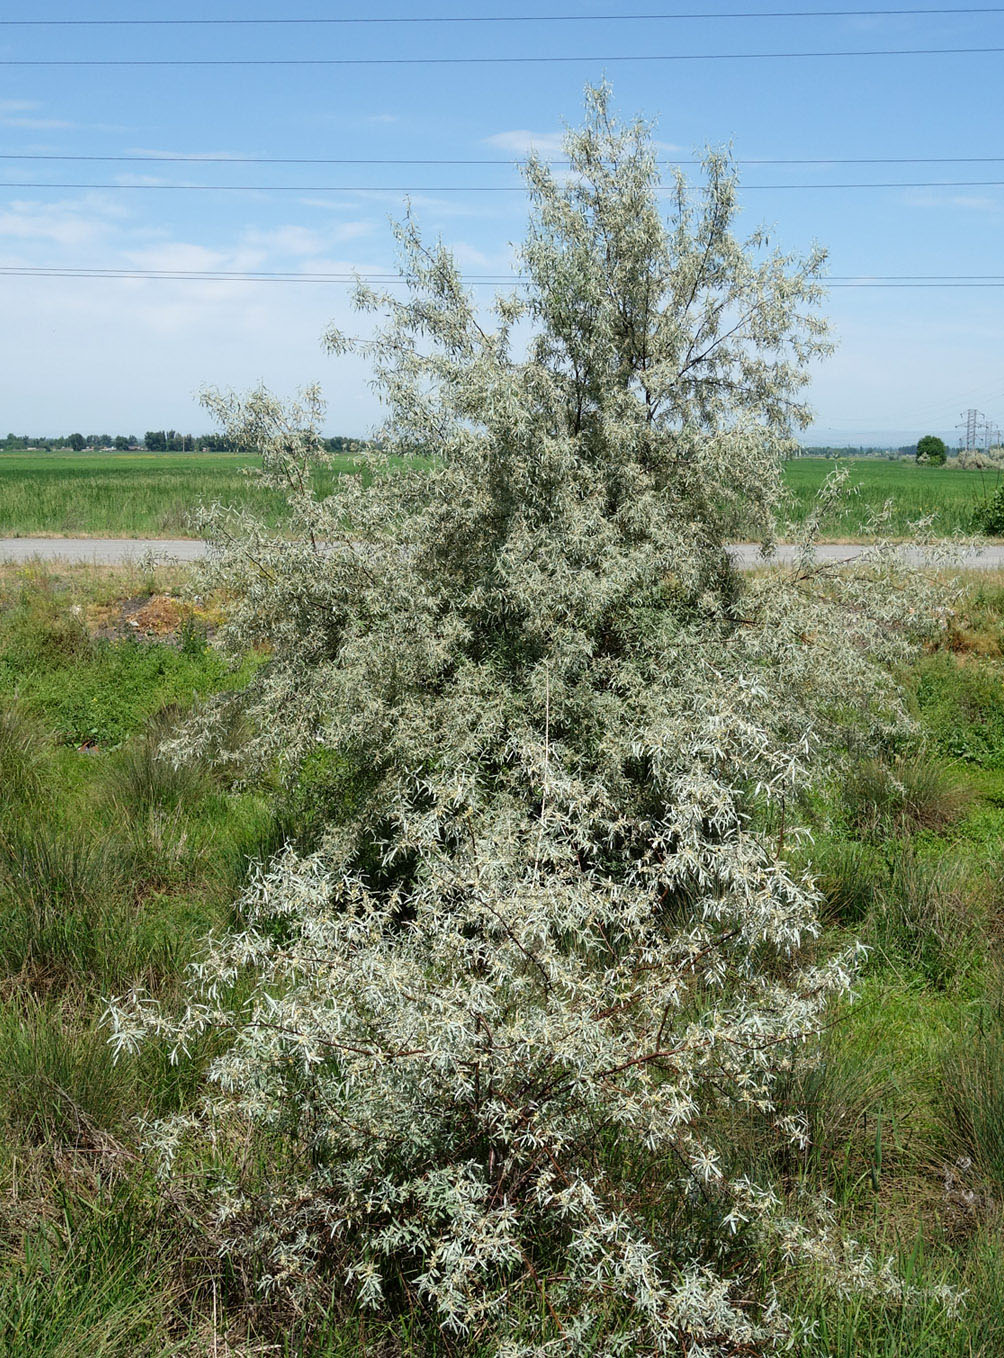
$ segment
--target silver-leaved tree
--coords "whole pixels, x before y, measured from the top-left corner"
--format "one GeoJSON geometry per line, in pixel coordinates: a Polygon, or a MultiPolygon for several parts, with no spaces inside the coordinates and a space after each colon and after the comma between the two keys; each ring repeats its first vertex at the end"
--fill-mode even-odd
{"type": "Polygon", "coordinates": [[[109,1007],[120,1046],[157,1033],[182,1051],[207,1028],[228,1033],[199,1104],[152,1130],[167,1175],[211,1159],[212,1217],[221,1247],[253,1270],[267,1296],[320,1307],[334,1290],[359,1308],[424,1313],[455,1340],[506,1354],[747,1354],[781,1341],[789,1328],[778,1299],[757,1284],[756,1251],[829,1271],[839,1285],[894,1285],[821,1215],[797,1212],[744,1162],[736,1126],[797,1143],[807,1132],[793,1109],[775,1107],[776,1081],[824,1024],[827,1001],[850,986],[849,958],[804,950],[818,930],[812,885],[788,865],[793,797],[849,730],[876,732],[901,720],[888,668],[931,616],[921,590],[908,591],[893,551],[879,548],[842,573],[818,564],[807,536],[792,570],[743,579],[725,549],[731,535],[772,541],[792,429],[806,424],[806,365],[825,350],[818,251],[803,261],[771,251],[765,233],[736,238],[736,179],[727,156],[709,154],[699,191],[677,180],[665,215],[649,127],[616,125],[601,89],[588,91],[586,125],[566,135],[567,175],[529,162],[530,230],[518,256],[522,287],[485,313],[468,297],[449,251],[425,244],[410,218],[397,230],[406,289],[387,296],[359,287],[358,304],[382,321],[364,344],[390,417],[363,469],[323,500],[311,488],[323,413],[316,391],[288,410],[265,393],[206,397],[236,443],[261,453],[264,481],[286,493],[291,523],[275,531],[248,514],[212,511],[210,579],[228,595],[224,645],[265,655],[248,687],[204,710],[183,743],[228,751],[220,735],[235,707],[253,738],[238,751],[243,766],[280,767],[290,780],[322,750],[337,773],[325,829],[310,853],[289,848],[251,882],[233,930],[209,941],[182,1014],[137,993],[109,1007]],[[248,1137],[269,1150],[242,1155],[248,1137]]]}

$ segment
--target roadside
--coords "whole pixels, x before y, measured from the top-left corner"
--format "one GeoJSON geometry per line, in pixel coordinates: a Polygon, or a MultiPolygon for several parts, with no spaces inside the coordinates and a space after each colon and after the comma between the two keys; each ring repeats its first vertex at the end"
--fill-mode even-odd
{"type": "MultiPolygon", "coordinates": [[[[118,565],[138,564],[146,560],[186,563],[201,560],[207,548],[201,540],[177,538],[168,539],[152,538],[119,539],[113,538],[16,538],[0,538],[0,562],[25,563],[32,561],[58,561],[75,564],[118,565]]],[[[754,569],[768,565],[786,565],[794,559],[795,547],[780,543],[775,554],[770,560],[763,557],[758,544],[731,544],[728,550],[742,569],[754,569]]],[[[967,554],[962,564],[966,570],[992,570],[1004,568],[1004,543],[989,543],[967,554]]],[[[865,549],[866,544],[824,543],[817,547],[817,559],[835,563],[853,560],[865,549]]],[[[923,548],[909,548],[908,559],[915,564],[923,564],[930,556],[923,548]]]]}

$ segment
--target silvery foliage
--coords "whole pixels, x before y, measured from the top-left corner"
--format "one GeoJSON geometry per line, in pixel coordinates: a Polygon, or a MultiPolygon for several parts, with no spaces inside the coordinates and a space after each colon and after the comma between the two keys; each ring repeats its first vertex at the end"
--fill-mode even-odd
{"type": "Polygon", "coordinates": [[[775,1297],[756,1295],[743,1271],[756,1241],[791,1265],[822,1267],[837,1284],[902,1293],[889,1268],[841,1237],[824,1208],[795,1212],[731,1161],[728,1120],[750,1118],[799,1144],[806,1124],[773,1108],[773,1083],[826,1022],[826,1004],[851,986],[853,957],[804,958],[818,927],[812,884],[788,867],[790,804],[855,715],[859,732],[902,721],[888,667],[931,621],[931,600],[886,546],[840,572],[814,559],[811,523],[792,570],[741,579],[723,550],[730,533],[772,540],[791,428],[806,424],[806,365],[827,348],[817,309],[822,252],[801,261],[733,234],[738,188],[728,156],[709,154],[699,193],[677,180],[664,221],[649,127],[614,124],[605,89],[589,91],[586,126],[567,135],[568,176],[530,161],[531,229],[518,257],[526,286],[484,319],[443,246],[427,246],[410,217],[397,231],[406,288],[400,296],[358,288],[358,306],[382,318],[376,338],[355,344],[332,332],[328,347],[367,354],[390,417],[366,471],[322,501],[310,489],[324,413],[316,390],[288,410],[265,392],[206,398],[238,443],[261,453],[264,483],[284,490],[294,532],[274,532],[248,514],[213,511],[210,580],[231,598],[222,640],[238,657],[259,646],[266,658],[246,691],[203,712],[185,747],[216,747],[229,702],[257,732],[242,762],[294,772],[319,744],[356,772],[343,809],[311,857],[287,850],[254,877],[238,910],[241,926],[209,941],[181,1015],[138,993],[109,1007],[121,1049],[158,1034],[179,1056],[207,1029],[230,1033],[199,1106],[152,1129],[168,1178],[201,1147],[217,1147],[215,1219],[222,1249],[256,1259],[266,1292],[306,1306],[333,1275],[363,1307],[422,1306],[442,1327],[509,1355],[748,1352],[782,1342],[790,1328],[775,1297]],[[282,1172],[256,1178],[230,1148],[255,1130],[288,1144],[282,1172]]]}

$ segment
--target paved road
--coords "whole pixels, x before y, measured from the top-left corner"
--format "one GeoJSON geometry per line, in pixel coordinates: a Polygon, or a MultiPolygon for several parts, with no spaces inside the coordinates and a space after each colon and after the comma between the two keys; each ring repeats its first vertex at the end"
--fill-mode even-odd
{"type": "MultiPolygon", "coordinates": [[[[150,554],[158,560],[188,562],[198,560],[206,550],[202,541],[187,539],[115,539],[27,538],[0,539],[0,561],[22,562],[37,559],[75,563],[90,563],[112,565],[125,564],[150,554]]],[[[1004,545],[987,545],[965,558],[964,564],[967,569],[1004,569],[1004,545]]],[[[829,544],[818,547],[818,556],[821,560],[837,562],[851,560],[863,550],[859,545],[829,544]]],[[[764,563],[758,547],[750,544],[735,544],[729,550],[743,568],[748,569],[764,563]]],[[[774,560],[783,564],[792,560],[793,548],[781,544],[774,560]]],[[[919,549],[909,553],[917,563],[923,562],[923,551],[919,549]]]]}
{"type": "Polygon", "coordinates": [[[0,538],[0,562],[23,562],[36,559],[74,563],[88,563],[110,565],[126,564],[151,554],[159,560],[195,561],[204,554],[205,546],[200,540],[65,538],[0,538]]]}

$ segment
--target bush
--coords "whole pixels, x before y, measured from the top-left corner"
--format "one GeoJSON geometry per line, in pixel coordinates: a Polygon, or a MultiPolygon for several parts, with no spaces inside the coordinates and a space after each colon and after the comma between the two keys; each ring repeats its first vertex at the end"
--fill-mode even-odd
{"type": "Polygon", "coordinates": [[[971,530],[988,536],[997,537],[1004,536],[1004,485],[1001,485],[990,495],[977,502],[973,510],[971,522],[971,530]]]}
{"type": "MultiPolygon", "coordinates": [[[[829,997],[848,990],[850,956],[816,962],[800,948],[817,930],[815,892],[785,857],[785,815],[818,770],[816,738],[846,743],[848,714],[862,712],[886,733],[903,729],[901,703],[887,664],[911,653],[945,596],[882,549],[844,573],[819,566],[809,523],[795,572],[742,581],[725,547],[736,530],[771,536],[793,424],[809,422],[799,398],[811,357],[825,347],[814,309],[821,255],[801,263],[734,237],[735,186],[726,157],[709,155],[705,193],[675,198],[671,224],[660,217],[657,164],[647,127],[618,128],[601,89],[590,93],[587,126],[566,139],[574,173],[559,180],[534,159],[527,168],[533,217],[522,255],[526,288],[499,303],[488,329],[445,248],[426,246],[410,219],[398,230],[409,292],[358,299],[389,318],[370,352],[392,415],[370,479],[349,477],[336,503],[312,495],[310,467],[325,456],[319,393],[287,411],[265,392],[208,398],[234,446],[261,452],[264,485],[289,494],[291,537],[278,540],[259,522],[208,515],[217,540],[207,579],[230,600],[219,641],[238,657],[257,647],[266,658],[236,702],[253,728],[250,768],[279,766],[289,781],[331,751],[315,803],[329,819],[313,856],[287,852],[257,877],[239,907],[237,927],[209,942],[178,1017],[137,993],[109,1007],[120,1050],[169,1032],[181,1050],[210,1030],[233,1034],[198,1108],[153,1130],[168,1180],[179,1156],[213,1158],[214,1195],[200,1207],[235,1268],[278,1305],[319,1312],[335,1293],[384,1317],[426,1314],[451,1342],[509,1354],[754,1351],[784,1339],[784,1321],[769,1299],[751,1296],[756,1242],[776,1242],[790,1260],[823,1260],[834,1281],[893,1291],[899,1284],[838,1239],[832,1221],[797,1220],[738,1164],[725,1169],[709,1130],[738,1106],[771,1110],[782,1053],[817,1036],[829,997]],[[255,1166],[243,1147],[265,1136],[284,1149],[283,1162],[255,1166]],[[221,991],[243,976],[251,988],[240,1007],[221,1003],[221,991]],[[367,775],[340,791],[339,760],[367,775]],[[416,449],[436,456],[421,475],[408,469],[416,449]]],[[[213,748],[212,710],[192,725],[190,748],[213,748]]],[[[779,1113],[771,1135],[799,1143],[802,1124],[779,1113]]]]}

